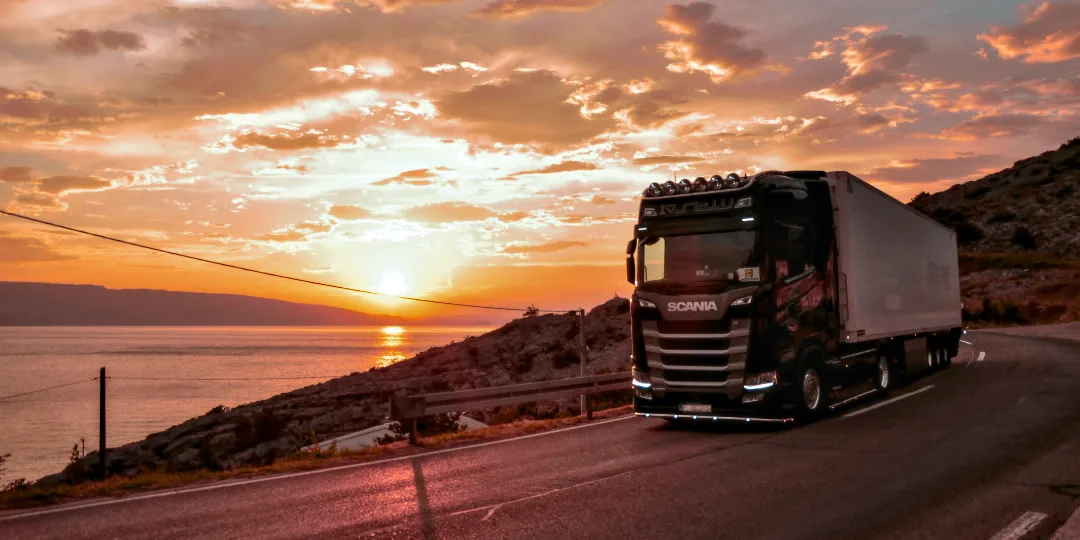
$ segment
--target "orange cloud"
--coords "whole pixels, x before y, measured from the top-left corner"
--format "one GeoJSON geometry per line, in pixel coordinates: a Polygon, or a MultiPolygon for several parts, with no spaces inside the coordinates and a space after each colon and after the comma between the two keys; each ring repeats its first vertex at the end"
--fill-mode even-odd
{"type": "Polygon", "coordinates": [[[479,16],[496,19],[508,19],[524,17],[542,11],[587,11],[601,4],[603,0],[496,0],[474,13],[479,16]]]}
{"type": "Polygon", "coordinates": [[[69,260],[76,258],[57,252],[40,240],[33,238],[0,236],[0,262],[10,263],[43,262],[69,260]]]}
{"type": "Polygon", "coordinates": [[[1027,4],[1023,9],[1027,12],[1021,23],[1011,26],[992,26],[989,32],[978,35],[978,39],[986,42],[1004,59],[1023,58],[1026,63],[1051,63],[1080,58],[1080,4],[1063,2],[1043,1],[1027,4]]]}
{"type": "Polygon", "coordinates": [[[146,49],[146,43],[142,37],[132,32],[107,30],[97,32],[84,29],[76,30],[60,30],[62,36],[56,40],[55,47],[59,51],[77,55],[90,56],[95,55],[105,50],[135,52],[146,49]]]}
{"type": "Polygon", "coordinates": [[[231,142],[231,147],[241,150],[253,147],[262,147],[274,150],[295,150],[315,148],[330,148],[349,143],[348,137],[340,137],[324,134],[317,131],[310,131],[296,135],[290,135],[289,133],[265,134],[257,132],[246,132],[237,136],[231,142]]]}
{"type": "Polygon", "coordinates": [[[437,108],[444,118],[461,122],[472,132],[493,142],[516,144],[535,144],[552,150],[584,142],[602,133],[615,125],[608,117],[584,118],[574,104],[566,102],[572,92],[562,77],[549,70],[517,71],[500,81],[478,85],[464,91],[449,94],[436,102],[437,108]]]}
{"type": "Polygon", "coordinates": [[[578,247],[587,245],[587,243],[582,241],[554,241],[541,244],[518,244],[505,247],[501,252],[507,254],[521,254],[544,253],[559,251],[574,247],[578,247]]]}
{"type": "Polygon", "coordinates": [[[638,166],[644,166],[668,164],[693,163],[702,162],[707,160],[705,157],[684,155],[658,155],[654,156],[650,156],[633,159],[632,164],[638,166]]]}
{"type": "Polygon", "coordinates": [[[552,174],[566,172],[599,170],[602,168],[594,163],[570,160],[557,163],[538,169],[520,171],[509,175],[503,180],[514,180],[522,176],[533,175],[552,174]]]}
{"type": "Polygon", "coordinates": [[[352,205],[334,205],[328,210],[328,215],[334,218],[344,221],[353,221],[367,219],[373,216],[371,211],[361,207],[352,205]]]}
{"type": "Polygon", "coordinates": [[[488,208],[461,202],[443,202],[409,208],[401,212],[401,216],[411,221],[430,223],[465,222],[480,221],[499,216],[496,212],[488,208]]]}
{"type": "Polygon", "coordinates": [[[43,178],[38,180],[37,188],[40,192],[57,195],[63,195],[69,192],[76,191],[96,191],[106,189],[113,187],[112,182],[100,178],[94,177],[72,176],[63,175],[43,178]]]}
{"type": "Polygon", "coordinates": [[[1013,114],[988,115],[981,116],[965,121],[954,127],[943,132],[942,138],[957,140],[976,140],[1001,137],[1013,137],[1027,134],[1037,127],[1047,123],[1048,119],[1032,114],[1017,113],[1013,114]]]}
{"type": "Polygon", "coordinates": [[[426,186],[435,183],[430,179],[438,177],[433,169],[417,169],[404,172],[396,176],[373,182],[371,185],[381,186],[393,184],[400,184],[416,186],[426,186]]]}
{"type": "Polygon", "coordinates": [[[980,171],[989,167],[999,166],[1002,158],[996,155],[977,155],[960,155],[950,158],[920,158],[905,160],[899,160],[888,165],[872,169],[869,174],[869,179],[890,182],[928,184],[948,180],[959,180],[980,175],[980,171]]]}
{"type": "MultiPolygon", "coordinates": [[[[886,86],[900,82],[903,78],[902,70],[910,66],[915,56],[928,52],[929,48],[925,37],[900,34],[880,34],[886,27],[865,25],[849,29],[845,34],[835,37],[833,42],[844,47],[840,55],[848,73],[833,86],[805,93],[804,97],[848,105],[855,103],[864,95],[886,86]]],[[[831,56],[832,49],[819,42],[809,58],[816,59],[831,56]]]]}
{"type": "Polygon", "coordinates": [[[18,183],[31,181],[31,169],[27,167],[4,167],[0,169],[0,182],[18,183]]]}
{"type": "Polygon", "coordinates": [[[739,42],[746,34],[744,30],[716,21],[710,22],[716,6],[703,2],[694,2],[686,5],[674,4],[668,6],[663,17],[656,21],[664,30],[681,38],[661,43],[660,49],[671,63],[666,67],[674,73],[706,73],[714,83],[719,83],[743,72],[763,67],[767,57],[763,50],[743,47],[739,42]]]}

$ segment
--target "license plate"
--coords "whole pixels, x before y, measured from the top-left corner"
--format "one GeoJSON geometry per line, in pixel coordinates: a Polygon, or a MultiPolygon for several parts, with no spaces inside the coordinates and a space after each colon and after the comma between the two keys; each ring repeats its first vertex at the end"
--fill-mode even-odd
{"type": "Polygon", "coordinates": [[[684,403],[679,405],[680,412],[689,413],[711,413],[713,407],[709,404],[704,404],[684,403]]]}

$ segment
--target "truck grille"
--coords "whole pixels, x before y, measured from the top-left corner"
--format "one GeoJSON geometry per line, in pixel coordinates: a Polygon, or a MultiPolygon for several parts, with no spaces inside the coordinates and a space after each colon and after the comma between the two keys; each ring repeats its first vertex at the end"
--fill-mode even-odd
{"type": "Polygon", "coordinates": [[[645,353],[655,391],[674,392],[722,393],[734,398],[741,394],[744,370],[749,339],[749,319],[731,319],[727,317],[721,320],[695,321],[642,320],[645,353]]]}

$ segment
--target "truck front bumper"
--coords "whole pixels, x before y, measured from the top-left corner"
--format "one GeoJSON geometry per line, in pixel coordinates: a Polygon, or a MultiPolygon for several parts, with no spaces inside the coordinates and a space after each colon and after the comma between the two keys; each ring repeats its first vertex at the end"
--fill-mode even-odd
{"type": "Polygon", "coordinates": [[[663,397],[654,396],[650,399],[643,399],[637,394],[634,399],[634,407],[636,416],[664,418],[676,420],[725,421],[775,423],[785,424],[795,422],[794,416],[783,406],[779,392],[771,392],[755,403],[743,404],[720,393],[702,393],[666,392],[663,397]],[[692,410],[686,410],[685,405],[697,406],[692,410]]]}

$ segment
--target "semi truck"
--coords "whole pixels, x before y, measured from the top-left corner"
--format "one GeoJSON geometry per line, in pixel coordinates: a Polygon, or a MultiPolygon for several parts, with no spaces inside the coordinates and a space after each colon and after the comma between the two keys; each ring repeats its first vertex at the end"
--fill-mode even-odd
{"type": "Polygon", "coordinates": [[[636,287],[631,299],[632,375],[635,414],[671,420],[790,422],[817,417],[852,400],[887,392],[919,372],[947,367],[957,354],[962,333],[956,233],[846,171],[766,171],[751,176],[735,174],[651,184],[642,194],[633,240],[627,245],[626,279],[636,287]]]}

